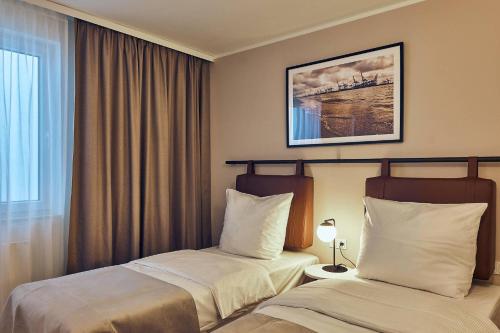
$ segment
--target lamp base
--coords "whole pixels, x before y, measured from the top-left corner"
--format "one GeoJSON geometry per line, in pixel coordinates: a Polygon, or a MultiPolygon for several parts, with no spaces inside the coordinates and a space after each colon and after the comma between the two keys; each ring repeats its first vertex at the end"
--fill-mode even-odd
{"type": "Polygon", "coordinates": [[[329,265],[321,267],[323,270],[332,273],[343,273],[347,271],[348,270],[346,267],[339,265],[329,265]]]}

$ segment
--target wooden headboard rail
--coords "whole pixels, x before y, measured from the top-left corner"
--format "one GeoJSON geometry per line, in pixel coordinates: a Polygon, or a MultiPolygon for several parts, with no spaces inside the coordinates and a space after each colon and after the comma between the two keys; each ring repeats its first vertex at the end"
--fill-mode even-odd
{"type": "Polygon", "coordinates": [[[481,219],[477,241],[476,267],[474,274],[475,279],[488,280],[493,273],[495,264],[496,246],[496,185],[494,180],[478,178],[478,159],[471,157],[468,161],[468,170],[467,177],[461,178],[407,178],[390,176],[390,161],[383,159],[381,163],[381,176],[367,179],[365,191],[367,196],[383,199],[398,201],[435,203],[439,204],[483,202],[489,204],[481,219]]]}
{"type": "Polygon", "coordinates": [[[290,250],[297,250],[306,248],[312,245],[313,241],[313,208],[314,186],[313,177],[304,176],[304,164],[302,160],[296,160],[296,175],[259,175],[255,174],[255,167],[253,161],[247,161],[247,174],[238,175],[236,181],[236,190],[246,193],[259,196],[266,196],[293,192],[294,194],[289,214],[285,244],[285,249],[290,250]]]}

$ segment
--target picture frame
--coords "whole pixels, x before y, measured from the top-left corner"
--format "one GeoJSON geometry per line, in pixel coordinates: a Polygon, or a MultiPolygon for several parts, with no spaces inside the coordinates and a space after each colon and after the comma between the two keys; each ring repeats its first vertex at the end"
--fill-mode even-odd
{"type": "Polygon", "coordinates": [[[288,148],[298,147],[403,142],[404,58],[404,43],[400,42],[379,47],[307,63],[286,68],[286,132],[288,148]]]}

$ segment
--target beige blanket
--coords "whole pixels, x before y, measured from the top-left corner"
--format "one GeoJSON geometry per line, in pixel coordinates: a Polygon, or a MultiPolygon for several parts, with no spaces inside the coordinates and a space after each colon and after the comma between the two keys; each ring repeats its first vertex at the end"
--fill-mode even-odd
{"type": "Polygon", "coordinates": [[[113,266],[48,280],[25,284],[18,287],[13,291],[0,315],[0,332],[33,333],[43,332],[48,333],[65,333],[84,332],[88,333],[151,332],[191,333],[200,331],[195,304],[190,294],[181,288],[119,266],[113,266]]]}

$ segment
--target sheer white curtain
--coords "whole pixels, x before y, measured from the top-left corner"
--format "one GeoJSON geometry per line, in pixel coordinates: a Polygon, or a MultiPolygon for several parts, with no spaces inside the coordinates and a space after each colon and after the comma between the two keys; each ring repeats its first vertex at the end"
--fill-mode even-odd
{"type": "Polygon", "coordinates": [[[12,289],[22,283],[56,276],[64,273],[65,265],[67,219],[71,179],[73,103],[72,66],[72,42],[71,24],[67,17],[15,0],[0,0],[0,308],[12,289]]]}

